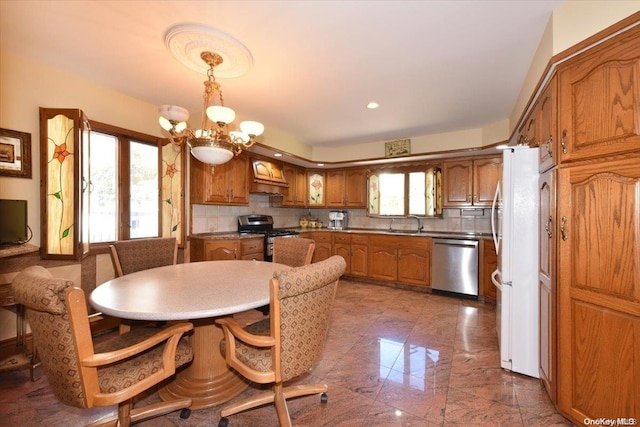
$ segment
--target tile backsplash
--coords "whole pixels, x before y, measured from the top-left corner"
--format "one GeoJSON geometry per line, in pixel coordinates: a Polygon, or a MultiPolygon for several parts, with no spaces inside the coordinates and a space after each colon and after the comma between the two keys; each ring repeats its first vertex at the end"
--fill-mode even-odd
{"type": "MultiPolygon", "coordinates": [[[[330,209],[285,208],[270,207],[269,196],[264,194],[250,194],[250,206],[192,205],[192,234],[231,231],[237,231],[237,217],[241,215],[256,214],[273,215],[275,228],[291,228],[298,227],[300,217],[310,215],[316,217],[326,225],[330,209]]],[[[490,233],[490,209],[474,209],[470,210],[452,209],[444,209],[443,218],[428,218],[421,220],[425,231],[482,232],[490,233]]],[[[349,209],[349,228],[388,229],[392,219],[367,216],[366,209],[349,209]]],[[[411,230],[415,228],[417,224],[413,218],[398,218],[393,221],[393,229],[411,230]]]]}

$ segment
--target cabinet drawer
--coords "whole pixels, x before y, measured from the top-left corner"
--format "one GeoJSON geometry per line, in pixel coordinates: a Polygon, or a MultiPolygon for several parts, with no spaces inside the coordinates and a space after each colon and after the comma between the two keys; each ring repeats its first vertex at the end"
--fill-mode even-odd
{"type": "Polygon", "coordinates": [[[249,254],[254,254],[263,253],[264,249],[263,248],[263,238],[258,238],[256,239],[241,239],[240,243],[241,247],[241,253],[243,257],[249,254]]]}
{"type": "Polygon", "coordinates": [[[304,233],[300,236],[305,237],[312,239],[317,242],[324,242],[331,243],[332,237],[332,233],[330,232],[315,232],[311,233],[304,233]]]}
{"type": "Polygon", "coordinates": [[[334,243],[338,243],[347,244],[351,243],[352,239],[350,234],[344,233],[333,233],[333,235],[334,243]]]}
{"type": "Polygon", "coordinates": [[[354,244],[363,244],[368,245],[369,241],[369,235],[363,234],[353,234],[351,238],[351,243],[354,244]]]}

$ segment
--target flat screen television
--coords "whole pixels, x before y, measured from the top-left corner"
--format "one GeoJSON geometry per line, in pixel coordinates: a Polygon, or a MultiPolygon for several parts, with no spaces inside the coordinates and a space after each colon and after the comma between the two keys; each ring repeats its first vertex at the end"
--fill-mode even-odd
{"type": "Polygon", "coordinates": [[[27,200],[20,200],[0,199],[0,245],[16,244],[28,241],[27,200]]]}

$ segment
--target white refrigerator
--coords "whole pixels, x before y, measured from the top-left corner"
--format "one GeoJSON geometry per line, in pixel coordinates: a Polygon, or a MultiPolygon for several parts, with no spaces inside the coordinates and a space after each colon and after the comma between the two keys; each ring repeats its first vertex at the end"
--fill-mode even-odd
{"type": "Polygon", "coordinates": [[[497,328],[500,350],[501,368],[533,377],[539,378],[539,336],[538,259],[539,204],[538,183],[539,178],[538,165],[538,149],[525,146],[515,146],[503,151],[503,176],[497,187],[491,212],[491,228],[498,258],[498,269],[492,273],[492,281],[497,289],[497,328]]]}

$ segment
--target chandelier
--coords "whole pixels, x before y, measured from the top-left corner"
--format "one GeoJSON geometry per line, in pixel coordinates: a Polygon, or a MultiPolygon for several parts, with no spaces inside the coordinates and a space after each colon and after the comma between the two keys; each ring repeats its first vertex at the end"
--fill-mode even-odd
{"type": "Polygon", "coordinates": [[[224,60],[221,56],[213,52],[205,51],[200,54],[201,59],[209,66],[207,73],[208,78],[204,83],[202,122],[200,129],[192,129],[187,127],[189,112],[184,108],[173,105],[163,105],[159,107],[159,125],[170,134],[170,139],[175,145],[180,146],[186,143],[190,148],[191,153],[198,161],[216,166],[225,163],[255,143],[257,137],[263,133],[264,127],[261,123],[254,121],[244,121],[239,123],[240,131],[228,131],[228,125],[234,121],[236,115],[233,109],[224,106],[224,101],[220,85],[216,81],[214,75],[214,67],[221,64],[224,60]],[[220,105],[211,105],[217,92],[220,105]]]}

